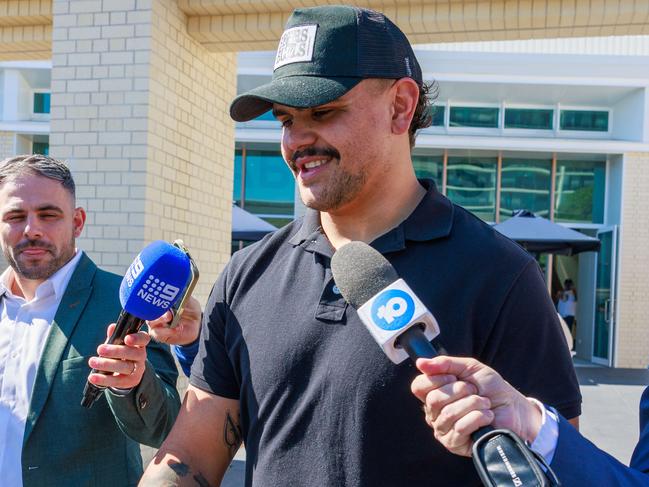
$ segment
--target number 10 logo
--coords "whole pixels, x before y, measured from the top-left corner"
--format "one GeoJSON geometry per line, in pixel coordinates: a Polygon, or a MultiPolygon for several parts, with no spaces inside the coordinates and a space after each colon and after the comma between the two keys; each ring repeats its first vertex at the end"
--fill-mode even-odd
{"type": "Polygon", "coordinates": [[[371,315],[375,325],[385,330],[397,330],[403,327],[409,323],[414,313],[415,304],[411,296],[407,293],[398,289],[392,289],[383,292],[377,296],[372,304],[371,315]]]}

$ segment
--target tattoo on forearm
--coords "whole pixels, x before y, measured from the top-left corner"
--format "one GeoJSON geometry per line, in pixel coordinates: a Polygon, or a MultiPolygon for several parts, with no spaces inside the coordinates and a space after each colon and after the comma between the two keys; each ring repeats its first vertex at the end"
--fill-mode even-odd
{"type": "Polygon", "coordinates": [[[168,464],[171,469],[180,477],[184,477],[188,475],[190,472],[190,467],[186,464],[182,462],[176,463],[169,462],[168,464]]]}
{"type": "Polygon", "coordinates": [[[198,486],[201,487],[211,487],[211,485],[203,476],[200,472],[194,475],[193,474],[193,479],[196,481],[198,486]]]}
{"type": "Polygon", "coordinates": [[[154,474],[145,474],[140,483],[139,486],[164,487],[178,486],[180,480],[190,476],[194,480],[197,487],[213,487],[200,472],[193,473],[189,465],[182,462],[169,461],[167,464],[170,470],[165,469],[154,474]]]}
{"type": "Polygon", "coordinates": [[[242,441],[242,430],[241,430],[239,418],[234,419],[228,409],[226,412],[226,417],[224,427],[224,441],[229,450],[231,458],[235,455],[242,441]]]}

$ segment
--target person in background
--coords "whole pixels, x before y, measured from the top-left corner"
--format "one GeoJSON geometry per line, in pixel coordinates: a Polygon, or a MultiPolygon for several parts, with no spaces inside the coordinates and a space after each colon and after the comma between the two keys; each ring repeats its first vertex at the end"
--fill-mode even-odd
{"type": "Polygon", "coordinates": [[[576,338],[576,323],[575,319],[577,308],[577,291],[571,278],[564,281],[564,289],[559,292],[557,306],[557,310],[559,314],[563,319],[570,330],[574,341],[576,338]]]}
{"type": "Polygon", "coordinates": [[[143,472],[139,443],[158,447],[174,423],[180,403],[176,387],[177,369],[167,346],[149,342],[149,334],[142,332],[126,336],[124,345],[103,344],[121,310],[119,299],[120,276],[99,269],[84,252],[76,248],[75,240],[82,232],[87,217],[84,209],[75,205],[75,186],[71,173],[63,163],[43,155],[23,155],[0,161],[0,241],[4,256],[9,265],[0,278],[0,485],[9,487],[74,486],[110,487],[135,485],[143,472]],[[90,382],[106,388],[105,392],[90,410],[79,405],[91,366],[108,374],[91,374],[90,382]]]}

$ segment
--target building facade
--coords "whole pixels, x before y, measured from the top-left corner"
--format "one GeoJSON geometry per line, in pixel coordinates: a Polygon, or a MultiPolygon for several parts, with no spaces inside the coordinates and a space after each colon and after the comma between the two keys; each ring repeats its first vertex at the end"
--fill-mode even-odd
{"type": "MultiPolygon", "coordinates": [[[[235,92],[270,75],[269,55],[252,54],[237,67],[237,52],[274,48],[292,7],[318,5],[320,0],[224,2],[220,0],[13,0],[0,3],[0,51],[1,91],[0,150],[3,154],[44,150],[68,162],[78,184],[78,201],[88,209],[88,224],[79,244],[103,267],[121,273],[144,244],[157,238],[172,240],[182,235],[200,265],[202,278],[196,293],[204,301],[215,278],[230,256],[231,198],[278,225],[302,211],[289,175],[277,155],[278,128],[271,119],[234,127],[226,112],[235,92]]],[[[361,0],[357,4],[382,10],[399,24],[414,43],[617,36],[605,41],[611,50],[592,57],[580,48],[573,57],[506,52],[489,54],[484,47],[448,46],[420,52],[427,78],[437,80],[441,89],[433,127],[421,134],[414,157],[419,174],[434,178],[444,193],[488,222],[501,221],[517,206],[525,206],[556,221],[601,238],[610,262],[584,254],[572,260],[542,261],[550,280],[571,276],[578,282],[580,306],[578,356],[618,366],[646,367],[649,345],[647,297],[649,290],[649,247],[645,245],[649,224],[645,216],[649,150],[647,143],[646,51],[620,53],[617,44],[621,36],[649,34],[649,3],[630,0],[611,2],[540,0],[536,2],[404,0],[387,4],[378,0],[361,0]]]]}
{"type": "MultiPolygon", "coordinates": [[[[418,176],[433,179],[444,194],[488,223],[499,223],[510,217],[515,209],[524,209],[601,240],[601,252],[571,256],[539,255],[539,262],[546,275],[549,291],[554,297],[566,278],[572,279],[578,290],[578,303],[575,350],[579,359],[610,366],[646,366],[649,336],[645,321],[649,314],[649,303],[637,294],[649,284],[643,265],[649,264],[645,252],[637,246],[646,233],[648,220],[631,208],[646,198],[642,167],[649,147],[649,113],[648,109],[649,59],[642,49],[648,39],[636,38],[619,47],[617,52],[639,51],[640,55],[588,54],[578,54],[548,52],[548,43],[529,44],[527,52],[508,52],[507,46],[486,50],[485,44],[422,46],[416,53],[428,82],[436,82],[438,95],[433,111],[433,126],[420,132],[412,158],[418,176]]],[[[279,153],[280,125],[269,113],[253,121],[237,124],[235,135],[234,199],[249,211],[280,225],[303,212],[292,178],[279,153]]],[[[238,83],[240,92],[268,81],[272,73],[273,52],[240,53],[238,83]]],[[[602,46],[591,46],[592,53],[602,51],[602,46]]],[[[510,45],[520,50],[521,42],[510,45]]]]}

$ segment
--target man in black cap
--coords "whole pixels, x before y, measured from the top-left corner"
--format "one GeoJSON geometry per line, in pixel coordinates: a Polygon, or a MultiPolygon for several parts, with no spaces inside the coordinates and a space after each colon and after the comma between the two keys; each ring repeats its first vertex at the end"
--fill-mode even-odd
{"type": "Polygon", "coordinates": [[[353,239],[368,242],[383,254],[440,322],[442,344],[453,354],[476,356],[499,371],[526,395],[534,395],[572,419],[580,414],[580,395],[570,356],[537,264],[527,253],[439,193],[431,181],[417,181],[410,156],[416,131],[430,123],[423,75],[406,36],[381,13],[349,6],[330,6],[295,10],[279,43],[272,82],[235,98],[230,115],[237,121],[250,120],[271,109],[282,125],[282,155],[294,174],[307,211],[304,217],[234,255],[217,281],[206,307],[198,354],[193,365],[188,392],[176,425],[144,476],[141,485],[217,485],[242,440],[246,448],[246,486],[422,486],[477,485],[479,481],[469,460],[449,454],[433,438],[410,384],[418,372],[410,363],[393,364],[370,337],[353,308],[346,304],[332,278],[330,259],[336,249],[353,239]]]}

